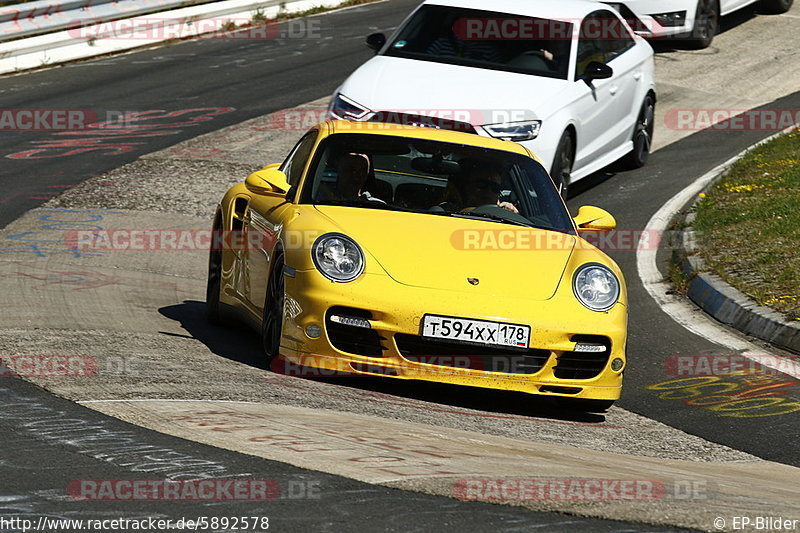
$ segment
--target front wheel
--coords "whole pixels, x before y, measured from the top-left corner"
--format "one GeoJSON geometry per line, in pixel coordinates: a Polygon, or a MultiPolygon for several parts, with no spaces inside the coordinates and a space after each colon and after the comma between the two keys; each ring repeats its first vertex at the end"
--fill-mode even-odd
{"type": "Polygon", "coordinates": [[[554,183],[558,189],[560,194],[565,201],[568,196],[568,192],[574,160],[575,146],[575,142],[571,130],[566,130],[559,141],[550,174],[554,183]]]}
{"type": "Polygon", "coordinates": [[[793,4],[793,0],[761,0],[759,6],[761,10],[767,13],[776,14],[785,13],[791,8],[793,4]]]}
{"type": "Polygon", "coordinates": [[[703,49],[709,47],[717,32],[719,25],[719,9],[718,0],[699,0],[697,7],[694,24],[689,40],[691,47],[697,49],[703,49]]]}
{"type": "Polygon", "coordinates": [[[275,258],[272,273],[270,277],[264,306],[262,322],[262,345],[268,364],[278,355],[282,332],[285,291],[285,282],[283,273],[284,259],[282,254],[278,254],[275,258]]]}
{"type": "Polygon", "coordinates": [[[633,169],[642,167],[648,160],[652,142],[654,126],[654,120],[655,102],[652,95],[648,94],[644,101],[637,120],[632,137],[633,145],[633,149],[626,157],[624,162],[626,167],[633,169]]]}
{"type": "Polygon", "coordinates": [[[222,268],[222,251],[219,245],[218,235],[222,234],[219,229],[212,232],[213,239],[209,257],[207,286],[206,297],[206,317],[209,323],[219,326],[222,322],[220,307],[220,299],[222,268]]]}

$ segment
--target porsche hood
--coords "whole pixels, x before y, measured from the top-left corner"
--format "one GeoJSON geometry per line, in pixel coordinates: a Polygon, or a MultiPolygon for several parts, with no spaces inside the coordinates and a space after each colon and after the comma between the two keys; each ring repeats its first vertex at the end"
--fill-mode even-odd
{"type": "Polygon", "coordinates": [[[573,235],[494,222],[443,216],[319,205],[314,208],[330,222],[332,231],[338,231],[351,237],[361,246],[367,257],[367,272],[376,270],[368,264],[373,260],[394,280],[404,285],[489,295],[513,295],[520,298],[539,301],[549,299],[556,291],[576,242],[573,235]]]}

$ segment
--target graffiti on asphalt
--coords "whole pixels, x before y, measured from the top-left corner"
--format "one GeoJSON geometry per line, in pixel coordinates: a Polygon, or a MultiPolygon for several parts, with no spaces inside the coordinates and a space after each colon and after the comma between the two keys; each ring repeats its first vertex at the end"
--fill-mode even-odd
{"type": "Polygon", "coordinates": [[[35,148],[5,155],[6,158],[22,160],[55,158],[71,156],[89,152],[104,155],[119,155],[127,153],[145,145],[152,138],[176,135],[180,134],[184,128],[197,126],[218,116],[236,110],[231,107],[215,107],[213,108],[198,108],[173,111],[160,110],[132,111],[115,114],[112,119],[92,123],[81,129],[54,133],[49,139],[31,141],[35,148]]]}
{"type": "Polygon", "coordinates": [[[6,236],[0,243],[0,254],[20,255],[30,257],[44,258],[53,255],[69,255],[77,258],[102,255],[103,251],[83,251],[73,247],[68,247],[63,236],[65,232],[72,230],[104,230],[102,223],[106,215],[113,212],[99,209],[94,210],[56,208],[41,208],[30,212],[36,215],[36,226],[31,230],[6,236]]]}
{"type": "Polygon", "coordinates": [[[648,390],[657,391],[658,398],[669,400],[680,400],[684,405],[705,408],[720,417],[747,418],[764,417],[788,414],[800,411],[800,401],[787,393],[796,392],[800,381],[790,377],[768,372],[758,374],[732,375],[724,378],[720,376],[705,376],[674,379],[648,386],[648,390]]]}

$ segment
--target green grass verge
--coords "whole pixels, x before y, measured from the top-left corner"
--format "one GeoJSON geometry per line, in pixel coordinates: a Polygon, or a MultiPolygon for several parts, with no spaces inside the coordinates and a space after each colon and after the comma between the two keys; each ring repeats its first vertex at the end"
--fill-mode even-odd
{"type": "Polygon", "coordinates": [[[701,253],[711,269],[719,274],[726,281],[761,304],[772,308],[786,315],[790,320],[800,320],[800,128],[752,150],[733,167],[697,204],[695,226],[701,253]]]}

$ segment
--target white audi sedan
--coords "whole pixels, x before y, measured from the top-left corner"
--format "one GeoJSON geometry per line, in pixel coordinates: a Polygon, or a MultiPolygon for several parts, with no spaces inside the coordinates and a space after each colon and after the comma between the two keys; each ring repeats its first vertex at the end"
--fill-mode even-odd
{"type": "Polygon", "coordinates": [[[330,117],[349,120],[399,123],[459,130],[521,143],[540,159],[565,198],[569,185],[624,157],[629,167],[639,167],[647,161],[651,143],[656,99],[653,50],[643,38],[635,34],[614,8],[590,0],[550,0],[544,1],[494,0],[489,11],[484,0],[428,0],[415,9],[388,40],[383,34],[371,34],[366,42],[377,54],[355,71],[333,94],[329,110],[330,117]]]}
{"type": "Polygon", "coordinates": [[[705,48],[709,46],[718,30],[720,17],[747,6],[758,3],[761,10],[770,13],[784,13],[791,8],[794,0],[622,0],[605,3],[617,9],[636,32],[647,38],[658,38],[669,37],[686,39],[696,48],[705,48]]]}

